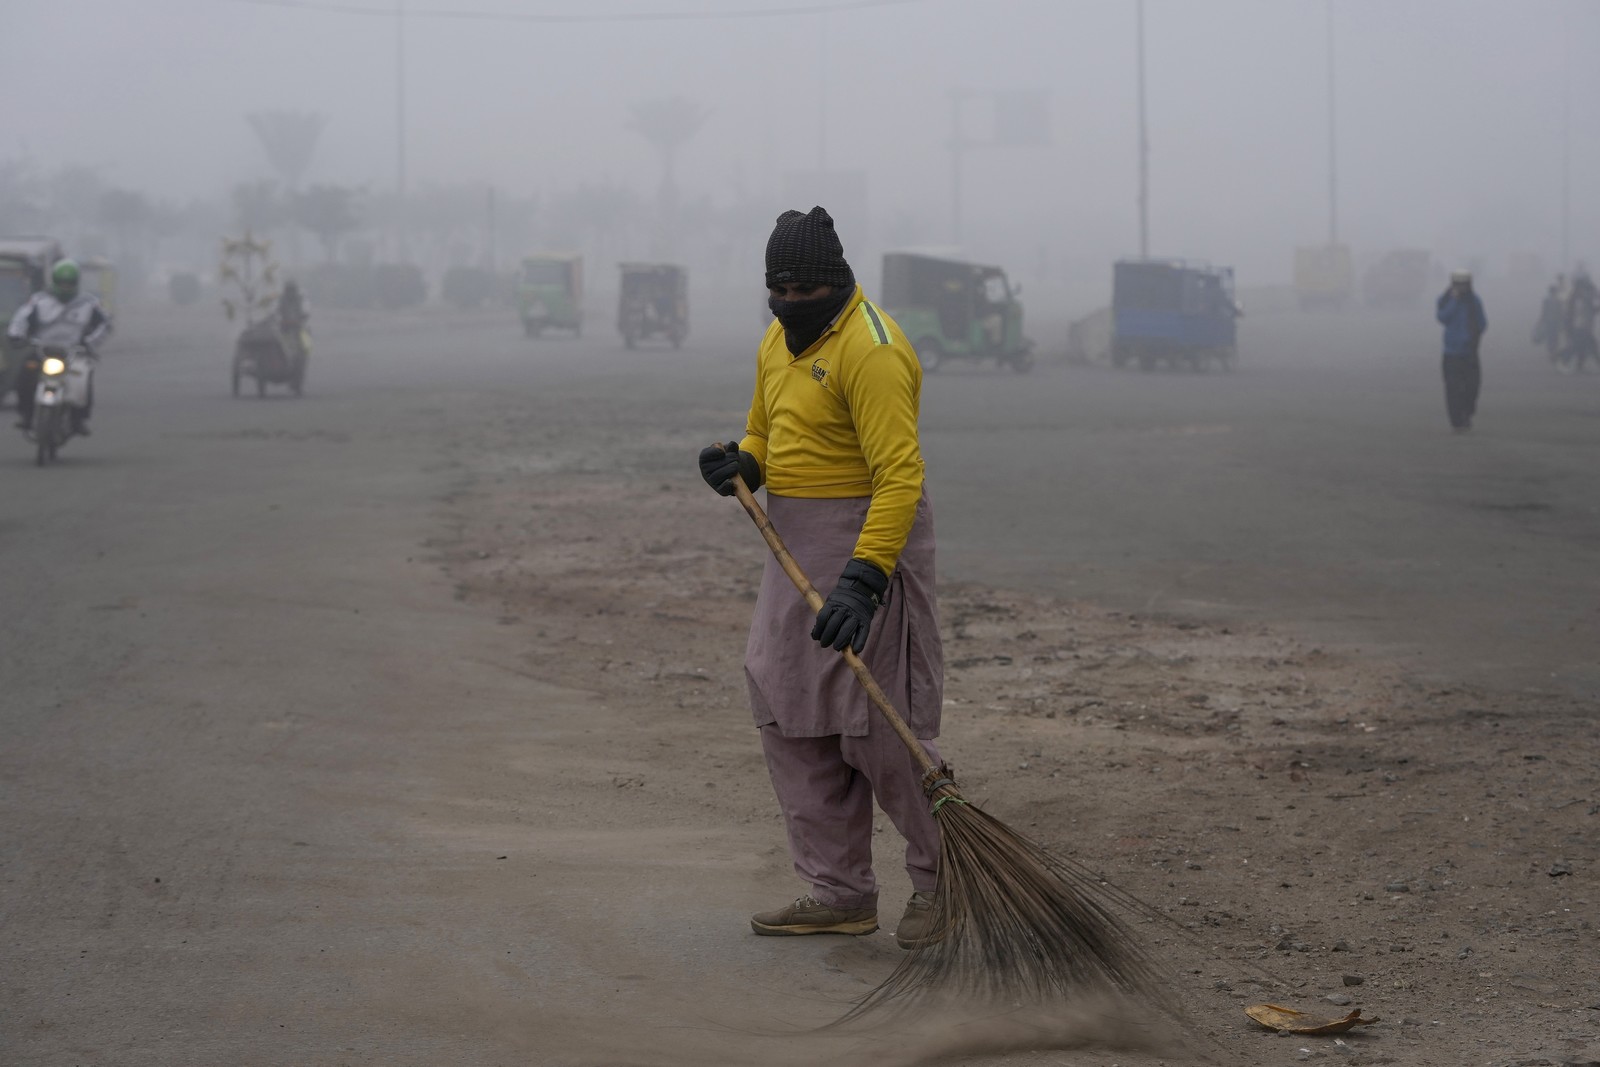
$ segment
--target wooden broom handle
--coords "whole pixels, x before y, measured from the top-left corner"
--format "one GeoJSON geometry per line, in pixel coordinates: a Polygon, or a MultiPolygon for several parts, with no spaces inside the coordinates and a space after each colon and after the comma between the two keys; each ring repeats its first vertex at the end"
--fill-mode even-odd
{"type": "MultiPolygon", "coordinates": [[[[820,612],[824,605],[824,600],[787,549],[768,517],[740,475],[736,473],[732,480],[738,500],[753,520],[780,565],[814,612],[820,612]]],[[[913,733],[854,650],[847,646],[842,654],[871,700],[906,746],[925,775],[935,770],[936,766],[919,740],[913,733]]]]}

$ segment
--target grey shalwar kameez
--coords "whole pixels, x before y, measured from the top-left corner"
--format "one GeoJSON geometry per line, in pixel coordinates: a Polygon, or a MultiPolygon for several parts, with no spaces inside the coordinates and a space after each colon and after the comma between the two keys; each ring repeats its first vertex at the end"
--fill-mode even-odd
{"type": "MultiPolygon", "coordinates": [[[[872,805],[874,797],[907,841],[906,867],[915,891],[932,892],[936,875],[939,836],[920,783],[920,772],[904,744],[870,703],[841,654],[804,638],[816,617],[775,560],[767,560],[747,645],[746,672],[752,706],[772,781],[784,816],[796,872],[811,885],[814,899],[844,909],[876,906],[877,886],[871,865],[872,805]]],[[[942,706],[942,650],[936,618],[933,514],[924,492],[907,541],[873,621],[862,659],[934,760],[942,706]]],[[[819,590],[832,588],[853,553],[871,498],[806,499],[767,494],[767,512],[799,564],[819,590]]]]}

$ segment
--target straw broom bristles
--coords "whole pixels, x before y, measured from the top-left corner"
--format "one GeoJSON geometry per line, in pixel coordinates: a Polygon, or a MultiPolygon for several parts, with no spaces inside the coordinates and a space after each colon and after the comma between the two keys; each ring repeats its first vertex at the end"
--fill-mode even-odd
{"type": "MultiPolygon", "coordinates": [[[[1076,863],[1056,856],[965,800],[945,766],[936,766],[857,655],[847,647],[842,654],[871,700],[923,770],[923,781],[940,833],[939,869],[927,940],[913,949],[892,974],[838,1020],[843,1024],[881,1008],[905,1008],[955,997],[976,1008],[1046,1005],[1079,992],[1121,994],[1149,1000],[1171,1013],[1171,1006],[1160,990],[1158,969],[1113,908],[1167,920],[1156,911],[1076,863]]],[[[741,477],[733,477],[735,493],[784,570],[814,610],[823,608],[822,598],[799,567],[741,477]]]]}
{"type": "Polygon", "coordinates": [[[1163,1004],[1159,971],[1117,911],[1144,912],[1147,907],[1078,864],[1055,855],[960,797],[952,783],[939,787],[934,814],[940,833],[939,869],[927,940],[912,949],[888,978],[853,1006],[839,1022],[848,1022],[880,1008],[912,1008],[924,1002],[937,1005],[955,999],[975,1009],[1042,1005],[1091,992],[1112,992],[1163,1004]]]}

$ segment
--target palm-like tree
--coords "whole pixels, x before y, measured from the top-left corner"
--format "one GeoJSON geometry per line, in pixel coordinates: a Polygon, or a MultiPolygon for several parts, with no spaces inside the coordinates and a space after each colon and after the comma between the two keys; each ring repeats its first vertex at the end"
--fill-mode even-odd
{"type": "MultiPolygon", "coordinates": [[[[261,144],[270,164],[278,174],[291,200],[298,194],[301,181],[310,163],[327,120],[325,115],[313,112],[274,111],[249,114],[247,120],[261,144]]],[[[290,231],[290,257],[296,264],[299,260],[298,234],[290,231]]]]}
{"type": "Polygon", "coordinates": [[[710,114],[709,109],[686,97],[672,96],[639,101],[631,106],[626,127],[644,137],[657,151],[661,165],[661,178],[658,194],[659,211],[656,255],[670,257],[676,245],[678,196],[675,171],[679,151],[704,125],[710,114]]]}

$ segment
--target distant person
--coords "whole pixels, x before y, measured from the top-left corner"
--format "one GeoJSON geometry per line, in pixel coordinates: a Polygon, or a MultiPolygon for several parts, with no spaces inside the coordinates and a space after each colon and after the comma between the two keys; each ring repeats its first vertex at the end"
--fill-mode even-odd
{"type": "Polygon", "coordinates": [[[1552,364],[1557,364],[1562,356],[1565,327],[1566,309],[1559,281],[1551,285],[1542,303],[1539,317],[1532,338],[1534,345],[1543,344],[1552,364]]]}
{"type": "Polygon", "coordinates": [[[1586,360],[1600,361],[1600,351],[1597,351],[1596,318],[1600,311],[1600,293],[1585,267],[1580,265],[1575,271],[1567,298],[1564,323],[1567,343],[1566,363],[1574,370],[1581,370],[1586,360]]]}
{"type": "Polygon", "coordinates": [[[922,370],[912,346],[893,319],[864,297],[826,210],[782,213],[766,247],[766,279],[773,319],[759,347],[754,394],[741,440],[706,447],[698,456],[702,477],[721,495],[733,495],[736,477],[753,490],[765,483],[772,522],[818,589],[833,589],[814,615],[773,558],[767,559],[745,653],[746,678],[769,774],[785,822],[794,869],[808,888],[795,902],[751,917],[752,930],[761,935],[868,934],[878,928],[878,885],[872,868],[874,799],[906,841],[904,860],[913,891],[894,933],[902,948],[928,940],[940,841],[917,763],[883,717],[870,705],[841,652],[848,647],[860,655],[934,760],[942,706],[942,656],[934,588],[934,533],[918,431],[922,370]]]}
{"type": "Polygon", "coordinates": [[[1437,299],[1436,317],[1443,327],[1443,373],[1448,417],[1453,430],[1458,433],[1470,432],[1481,385],[1480,342],[1488,324],[1482,300],[1474,291],[1471,272],[1464,269],[1451,272],[1449,288],[1437,299]]]}
{"type": "Polygon", "coordinates": [[[285,283],[277,304],[277,313],[284,329],[297,332],[305,328],[309,320],[309,312],[305,298],[296,281],[289,279],[285,283]]]}
{"type": "Polygon", "coordinates": [[[277,301],[276,311],[280,338],[297,349],[298,358],[309,358],[311,346],[309,330],[309,306],[296,280],[288,279],[277,301]]]}

